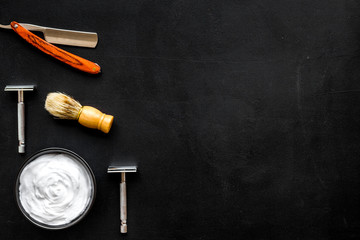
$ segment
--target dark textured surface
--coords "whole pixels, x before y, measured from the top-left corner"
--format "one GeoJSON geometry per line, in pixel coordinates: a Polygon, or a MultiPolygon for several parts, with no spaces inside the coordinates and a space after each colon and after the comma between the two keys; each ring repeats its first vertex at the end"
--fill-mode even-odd
{"type": "Polygon", "coordinates": [[[99,43],[96,49],[69,47],[62,48],[100,64],[104,73],[98,76],[89,76],[54,60],[31,46],[10,30],[0,30],[0,87],[10,84],[37,84],[37,92],[26,93],[26,131],[27,153],[21,157],[17,152],[16,94],[1,92],[0,97],[0,154],[0,239],[260,239],[360,239],[360,105],[360,4],[356,1],[331,0],[264,1],[260,0],[138,1],[49,1],[1,0],[0,20],[3,25],[13,20],[54,27],[98,32],[99,43]],[[67,148],[81,155],[92,168],[97,179],[98,190],[95,204],[89,215],[77,225],[65,230],[51,231],[41,229],[31,224],[18,210],[14,197],[14,187],[17,173],[24,160],[36,151],[51,146],[67,148]],[[116,117],[109,135],[82,127],[75,122],[53,120],[43,108],[46,94],[52,91],[63,91],[73,96],[83,104],[93,106],[116,117]],[[119,235],[119,202],[117,177],[106,174],[107,165],[114,164],[137,164],[140,172],[128,175],[129,233],[125,236],[119,235]]]}

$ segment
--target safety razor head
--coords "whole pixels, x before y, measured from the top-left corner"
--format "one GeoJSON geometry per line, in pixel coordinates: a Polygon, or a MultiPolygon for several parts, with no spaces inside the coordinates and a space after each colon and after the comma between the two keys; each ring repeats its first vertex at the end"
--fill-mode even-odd
{"type": "Polygon", "coordinates": [[[7,85],[4,90],[5,91],[33,91],[35,89],[35,85],[7,85]]]}
{"type": "Polygon", "coordinates": [[[122,166],[124,167],[116,166],[109,166],[107,172],[108,173],[120,173],[133,172],[137,172],[137,167],[135,166],[122,166]]]}

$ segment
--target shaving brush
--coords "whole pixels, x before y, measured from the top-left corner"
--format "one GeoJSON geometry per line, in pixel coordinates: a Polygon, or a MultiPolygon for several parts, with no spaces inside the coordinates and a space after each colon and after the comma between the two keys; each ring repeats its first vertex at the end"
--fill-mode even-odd
{"type": "Polygon", "coordinates": [[[113,116],[107,115],[103,113],[97,109],[89,106],[83,106],[77,101],[71,97],[65,94],[57,92],[53,92],[48,94],[45,102],[45,109],[52,115],[58,118],[63,119],[76,120],[82,125],[86,127],[100,130],[105,133],[108,133],[112,125],[113,121],[113,116]]]}

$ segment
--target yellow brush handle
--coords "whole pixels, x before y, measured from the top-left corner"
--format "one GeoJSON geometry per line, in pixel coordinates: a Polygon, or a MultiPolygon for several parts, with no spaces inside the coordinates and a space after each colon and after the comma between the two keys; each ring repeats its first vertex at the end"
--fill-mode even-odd
{"type": "Polygon", "coordinates": [[[113,116],[109,115],[107,115],[103,113],[97,109],[89,106],[83,106],[78,119],[78,122],[82,125],[86,127],[100,130],[105,133],[109,132],[113,122],[113,116]]]}

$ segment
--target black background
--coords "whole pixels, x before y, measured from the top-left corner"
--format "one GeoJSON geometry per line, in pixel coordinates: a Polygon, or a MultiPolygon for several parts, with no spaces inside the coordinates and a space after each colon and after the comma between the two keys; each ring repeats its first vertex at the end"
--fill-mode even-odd
{"type": "Polygon", "coordinates": [[[36,92],[25,93],[27,153],[23,155],[17,154],[17,134],[16,93],[2,92],[0,96],[0,153],[0,239],[265,239],[360,239],[360,117],[360,2],[353,0],[282,0],[276,1],[254,0],[185,0],[171,1],[167,0],[51,1],[2,0],[0,6],[0,22],[7,25],[13,20],[52,27],[97,32],[100,38],[96,49],[61,46],[65,50],[98,63],[102,68],[102,74],[94,76],[75,70],[32,47],[11,30],[0,30],[0,87],[10,84],[37,84],[36,92]],[[45,230],[32,225],[18,210],[14,196],[15,180],[21,165],[31,154],[48,147],[62,147],[72,150],[87,160],[97,179],[97,199],[89,215],[78,224],[68,229],[56,231],[45,230]],[[83,127],[74,121],[54,120],[43,108],[46,94],[53,91],[65,92],[86,105],[93,106],[116,117],[109,135],[83,127]],[[105,173],[110,164],[137,165],[140,172],[128,175],[128,235],[119,234],[119,199],[118,178],[105,173]]]}

